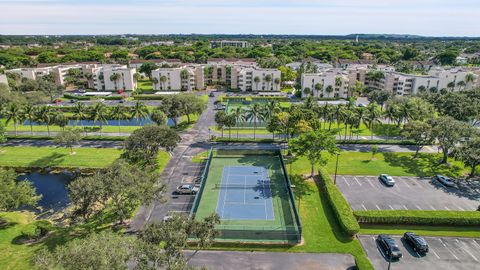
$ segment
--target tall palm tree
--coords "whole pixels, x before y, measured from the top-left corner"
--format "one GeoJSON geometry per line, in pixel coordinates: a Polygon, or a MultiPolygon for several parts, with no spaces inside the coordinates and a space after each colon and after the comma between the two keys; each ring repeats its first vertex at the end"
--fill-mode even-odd
{"type": "Polygon", "coordinates": [[[460,91],[464,89],[466,86],[466,85],[465,81],[460,81],[457,83],[457,87],[458,86],[460,91]]]}
{"type": "Polygon", "coordinates": [[[267,90],[270,90],[270,84],[272,81],[272,75],[268,74],[265,76],[265,80],[267,83],[267,90]]]}
{"type": "Polygon", "coordinates": [[[253,121],[254,127],[254,141],[256,138],[256,134],[257,122],[262,120],[262,107],[257,103],[256,103],[247,111],[246,118],[247,120],[251,122],[253,121]]]}
{"type": "Polygon", "coordinates": [[[258,85],[260,81],[260,77],[256,76],[254,77],[254,81],[256,85],[256,89],[258,90],[258,85]]]}
{"type": "Polygon", "coordinates": [[[101,131],[103,127],[103,123],[108,123],[109,112],[108,108],[105,104],[101,103],[96,103],[94,106],[90,107],[90,109],[89,114],[90,118],[94,123],[98,121],[100,126],[101,131]]]}
{"type": "Polygon", "coordinates": [[[24,122],[24,113],[22,109],[18,104],[14,103],[9,103],[5,108],[3,114],[6,119],[6,124],[8,124],[13,121],[14,125],[15,136],[17,136],[17,124],[22,122],[23,120],[24,122]]]}
{"type": "Polygon", "coordinates": [[[52,113],[52,123],[61,127],[64,132],[65,130],[65,125],[66,127],[69,123],[69,120],[65,115],[64,113],[57,111],[56,111],[52,113]]]}
{"type": "Polygon", "coordinates": [[[162,90],[165,90],[165,82],[167,81],[167,77],[165,76],[161,76],[160,79],[161,84],[162,88],[162,90]]]}
{"type": "Polygon", "coordinates": [[[139,120],[143,120],[147,118],[149,116],[149,112],[148,108],[143,102],[139,102],[137,101],[134,106],[130,108],[130,113],[132,118],[136,119],[137,123],[138,123],[139,120]]]}
{"type": "Polygon", "coordinates": [[[274,81],[275,87],[276,85],[275,90],[277,90],[279,89],[279,86],[281,82],[280,78],[275,78],[274,81]]]}
{"type": "Polygon", "coordinates": [[[120,134],[121,128],[121,120],[125,120],[128,119],[129,116],[128,111],[126,107],[122,105],[115,105],[117,106],[113,106],[110,111],[110,119],[117,120],[118,130],[120,134]]]}
{"type": "Polygon", "coordinates": [[[236,122],[237,134],[237,140],[239,137],[239,129],[240,123],[244,122],[246,119],[246,117],[244,109],[240,106],[238,106],[234,111],[233,113],[235,117],[236,122]]]}
{"type": "Polygon", "coordinates": [[[456,85],[454,81],[450,82],[447,84],[448,89],[450,89],[450,91],[453,91],[455,87],[455,85],[456,85]]]}
{"type": "Polygon", "coordinates": [[[366,124],[369,128],[371,132],[371,139],[373,139],[374,127],[375,123],[378,123],[381,115],[381,109],[379,105],[374,102],[372,103],[370,103],[366,108],[366,115],[365,120],[366,124]]]}
{"type": "Polygon", "coordinates": [[[328,94],[328,98],[330,98],[330,93],[332,93],[334,89],[333,88],[331,85],[328,85],[325,90],[326,90],[326,91],[328,94]]]}
{"type": "Polygon", "coordinates": [[[28,120],[30,127],[31,133],[33,136],[33,122],[34,122],[36,118],[36,114],[37,108],[31,104],[28,104],[23,107],[24,120],[28,120]]]}
{"type": "Polygon", "coordinates": [[[46,124],[47,130],[48,135],[50,136],[50,131],[49,127],[53,122],[53,111],[52,107],[44,105],[44,106],[39,107],[37,110],[36,118],[36,122],[40,122],[41,123],[46,124]]]}
{"type": "Polygon", "coordinates": [[[182,81],[181,86],[182,90],[187,90],[188,88],[189,81],[188,83],[189,74],[187,70],[186,69],[182,69],[180,73],[180,77],[182,81]]]}
{"type": "Polygon", "coordinates": [[[154,89],[158,88],[157,87],[158,82],[159,84],[159,79],[155,77],[152,79],[152,81],[154,85],[154,89]]]}
{"type": "Polygon", "coordinates": [[[117,86],[117,82],[121,77],[122,76],[118,73],[113,73],[110,77],[109,79],[114,83],[115,90],[119,89],[118,88],[117,86]]]}
{"type": "Polygon", "coordinates": [[[465,81],[467,85],[474,82],[476,77],[473,73],[468,73],[465,78],[465,81]]]}
{"type": "Polygon", "coordinates": [[[81,102],[77,102],[73,107],[73,116],[76,121],[76,125],[78,125],[78,122],[81,121],[82,128],[86,131],[84,128],[84,120],[88,118],[88,116],[87,112],[88,112],[87,108],[85,104],[81,102]]]}
{"type": "MultiPolygon", "coordinates": [[[[320,83],[316,83],[314,87],[318,94],[323,88],[323,85],[320,83]]],[[[312,97],[314,95],[313,91],[312,93],[312,97]]],[[[320,96],[320,94],[317,95],[320,96]]]]}

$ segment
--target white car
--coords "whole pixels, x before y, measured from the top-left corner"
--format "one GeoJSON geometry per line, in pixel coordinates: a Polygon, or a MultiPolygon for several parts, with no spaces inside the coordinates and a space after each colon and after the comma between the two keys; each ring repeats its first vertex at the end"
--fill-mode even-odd
{"type": "Polygon", "coordinates": [[[199,188],[192,185],[191,185],[185,184],[187,185],[182,185],[177,187],[176,192],[178,194],[196,194],[199,190],[199,188]]]}
{"type": "Polygon", "coordinates": [[[392,187],[396,184],[395,183],[394,179],[390,176],[386,174],[381,174],[379,177],[379,179],[387,186],[392,187]]]}

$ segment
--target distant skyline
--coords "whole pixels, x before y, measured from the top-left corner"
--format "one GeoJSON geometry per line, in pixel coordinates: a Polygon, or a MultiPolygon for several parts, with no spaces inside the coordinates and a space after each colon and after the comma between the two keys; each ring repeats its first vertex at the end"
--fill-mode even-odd
{"type": "Polygon", "coordinates": [[[0,34],[32,35],[77,34],[217,34],[274,34],[343,35],[356,33],[379,34],[406,34],[428,36],[459,36],[480,37],[480,1],[476,0],[341,0],[298,0],[294,1],[276,0],[243,0],[234,2],[217,0],[97,0],[85,0],[81,1],[69,0],[0,0],[0,34]]]}

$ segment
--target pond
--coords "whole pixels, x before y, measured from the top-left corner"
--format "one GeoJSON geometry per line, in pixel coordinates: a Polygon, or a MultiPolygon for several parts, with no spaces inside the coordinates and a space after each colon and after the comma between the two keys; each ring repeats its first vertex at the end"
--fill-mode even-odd
{"type": "Polygon", "coordinates": [[[41,174],[37,172],[31,172],[33,173],[23,174],[18,176],[16,180],[30,181],[36,189],[38,194],[42,195],[41,201],[40,199],[37,205],[43,208],[43,210],[52,210],[57,211],[61,210],[67,206],[70,201],[68,195],[68,191],[67,187],[69,183],[73,180],[73,176],[67,173],[57,174],[41,174]]]}
{"type": "MultiPolygon", "coordinates": [[[[102,123],[103,126],[143,126],[148,125],[155,124],[150,118],[146,118],[144,119],[138,119],[116,120],[106,120],[108,121],[102,123]]],[[[100,126],[100,122],[99,121],[87,120],[69,120],[69,125],[72,126],[100,126]]],[[[173,120],[168,118],[167,123],[168,126],[173,126],[174,124],[173,120]]],[[[36,122],[32,122],[32,125],[36,126],[39,125],[45,125],[42,123],[36,122]]],[[[30,121],[26,120],[24,123],[25,127],[30,125],[30,121]]]]}

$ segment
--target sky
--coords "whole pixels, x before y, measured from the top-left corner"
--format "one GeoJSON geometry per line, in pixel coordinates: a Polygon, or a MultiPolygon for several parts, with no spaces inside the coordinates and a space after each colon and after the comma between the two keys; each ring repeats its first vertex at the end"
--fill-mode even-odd
{"type": "Polygon", "coordinates": [[[480,0],[294,0],[290,1],[280,0],[241,0],[233,1],[211,0],[74,0],[0,0],[0,34],[34,34],[43,35],[66,34],[161,34],[299,34],[326,35],[342,35],[355,33],[408,34],[430,36],[465,36],[480,37],[480,0]]]}

